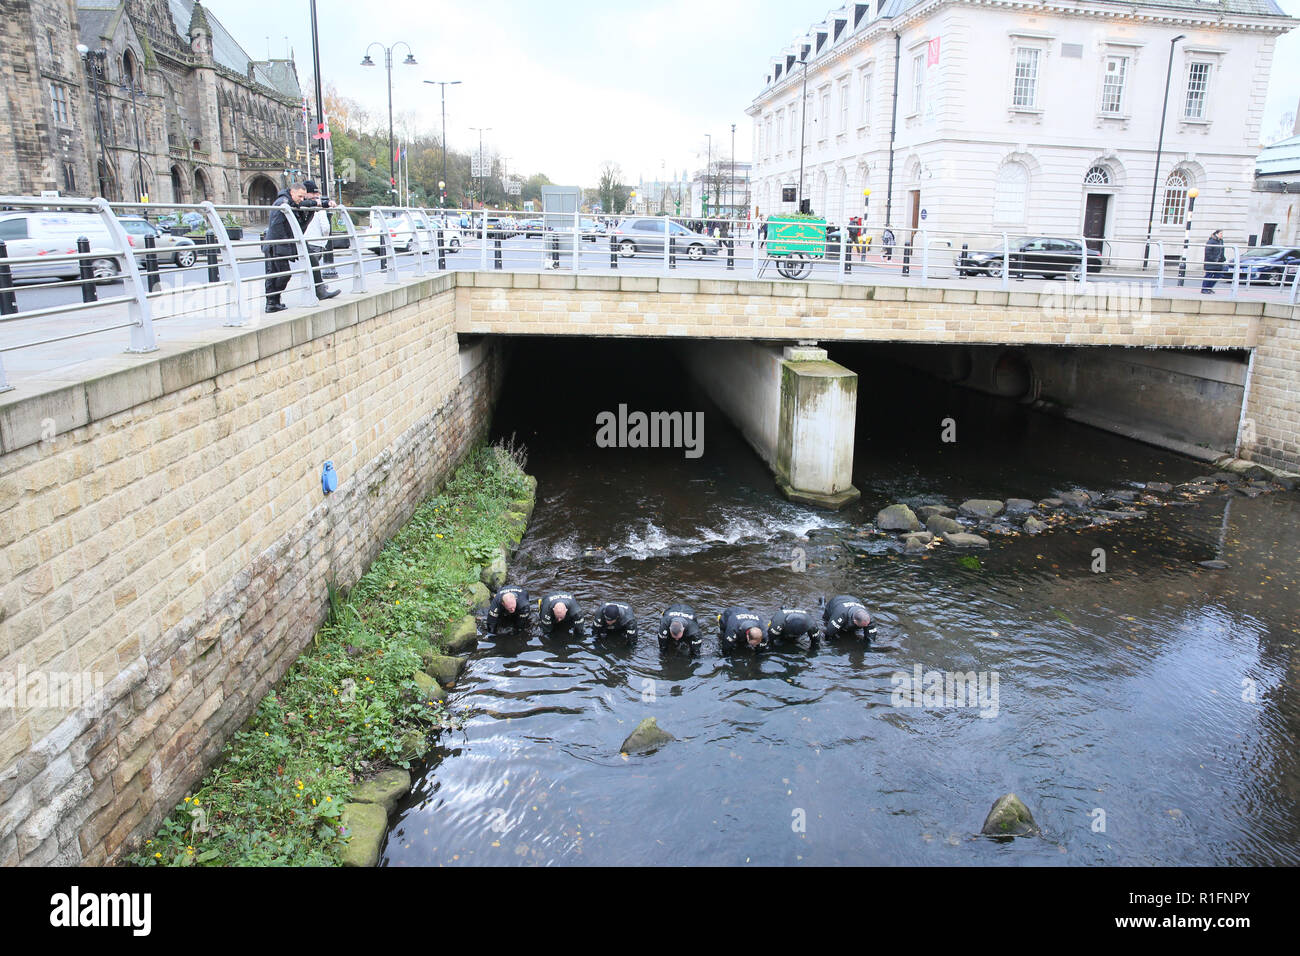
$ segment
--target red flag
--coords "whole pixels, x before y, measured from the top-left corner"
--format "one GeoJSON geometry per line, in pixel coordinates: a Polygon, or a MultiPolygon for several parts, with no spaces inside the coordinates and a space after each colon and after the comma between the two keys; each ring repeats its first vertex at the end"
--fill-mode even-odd
{"type": "Polygon", "coordinates": [[[940,37],[935,37],[929,41],[927,55],[927,66],[933,66],[938,64],[940,53],[940,37]]]}

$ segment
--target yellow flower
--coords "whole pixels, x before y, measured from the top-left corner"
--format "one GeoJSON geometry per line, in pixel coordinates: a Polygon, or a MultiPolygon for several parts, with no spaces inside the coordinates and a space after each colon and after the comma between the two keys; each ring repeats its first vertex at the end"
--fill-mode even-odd
{"type": "Polygon", "coordinates": [[[192,798],[191,797],[187,797],[185,798],[184,799],[184,803],[188,804],[190,803],[192,798]]]}
{"type": "Polygon", "coordinates": [[[162,855],[159,851],[155,853],[155,858],[157,859],[161,859],[162,855]]]}
{"type": "Polygon", "coordinates": [[[440,539],[444,538],[444,534],[439,533],[437,535],[436,533],[436,537],[440,539]]]}
{"type": "Polygon", "coordinates": [[[317,805],[317,802],[315,798],[312,798],[312,805],[315,806],[317,805]]]}
{"type": "Polygon", "coordinates": [[[198,798],[194,798],[193,801],[193,806],[197,808],[200,804],[198,798]]]}
{"type": "Polygon", "coordinates": [[[332,802],[332,797],[328,796],[325,798],[327,802],[332,802]]]}

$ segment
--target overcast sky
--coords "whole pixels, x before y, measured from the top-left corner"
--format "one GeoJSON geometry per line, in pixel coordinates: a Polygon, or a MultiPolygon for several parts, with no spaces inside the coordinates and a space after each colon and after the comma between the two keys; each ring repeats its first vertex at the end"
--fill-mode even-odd
{"type": "MultiPolygon", "coordinates": [[[[368,43],[408,42],[419,65],[403,66],[405,47],[394,56],[393,91],[395,114],[415,112],[420,129],[437,134],[441,126],[439,89],[422,80],[461,80],[463,85],[447,88],[447,136],[452,148],[476,148],[479,134],[470,127],[486,127],[484,146],[510,158],[509,169],[545,173],[559,183],[592,185],[603,160],[619,162],[628,181],[703,166],[709,133],[715,154],[730,155],[733,122],[737,160],[750,158],[752,128],[743,110],[760,91],[770,57],[838,4],[827,0],[651,0],[631,4],[597,0],[482,0],[474,4],[399,0],[318,0],[323,78],[383,118],[387,108],[383,50],[372,50],[377,69],[359,66],[368,43]]],[[[254,58],[281,57],[292,46],[304,84],[312,73],[309,0],[205,0],[205,4],[254,58]]],[[[1300,97],[1300,29],[1279,40],[1262,134],[1268,136],[1300,97]]],[[[1300,17],[1300,0],[1279,0],[1286,12],[1300,17]]]]}

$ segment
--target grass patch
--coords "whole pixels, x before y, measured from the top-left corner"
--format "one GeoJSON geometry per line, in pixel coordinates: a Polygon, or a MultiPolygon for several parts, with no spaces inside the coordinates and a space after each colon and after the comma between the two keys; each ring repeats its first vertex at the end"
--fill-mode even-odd
{"type": "Polygon", "coordinates": [[[164,821],[156,835],[123,862],[136,865],[336,865],[345,839],[338,815],[355,782],[391,766],[410,767],[413,741],[455,721],[441,706],[423,699],[412,677],[422,666],[421,653],[440,646],[443,624],[466,613],[468,591],[480,568],[508,534],[503,518],[512,500],[532,495],[523,450],[510,443],[471,451],[439,494],[423,503],[348,595],[330,584],[328,620],[276,687],[260,701],[252,718],[228,743],[218,764],[164,821]]]}

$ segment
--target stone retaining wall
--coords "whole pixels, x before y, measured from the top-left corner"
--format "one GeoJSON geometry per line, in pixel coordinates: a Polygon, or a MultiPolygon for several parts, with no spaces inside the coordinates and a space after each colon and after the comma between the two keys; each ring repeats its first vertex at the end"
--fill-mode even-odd
{"type": "Polygon", "coordinates": [[[499,350],[490,347],[462,366],[454,326],[454,282],[443,276],[249,331],[231,333],[216,343],[130,361],[127,370],[0,406],[6,452],[0,461],[0,674],[93,673],[104,689],[91,706],[76,710],[32,699],[0,707],[0,864],[107,863],[155,828],[301,651],[325,615],[328,580],[349,585],[487,427],[500,376],[499,350]],[[319,475],[325,460],[333,460],[340,486],[327,498],[319,475]]]}

